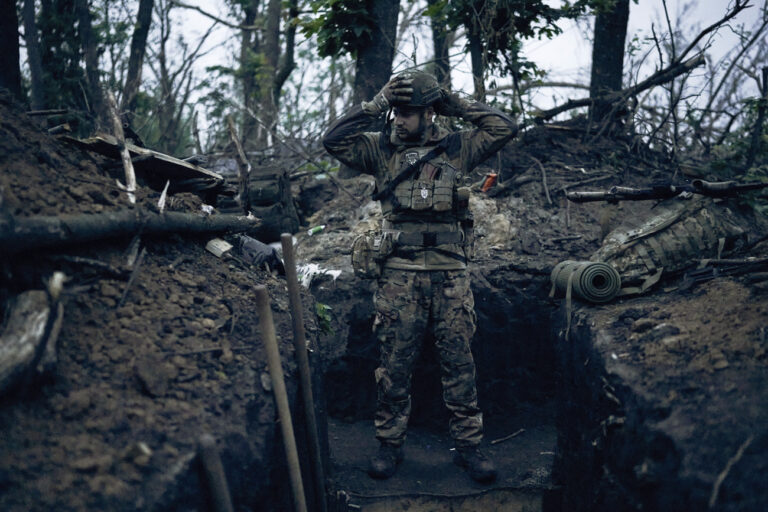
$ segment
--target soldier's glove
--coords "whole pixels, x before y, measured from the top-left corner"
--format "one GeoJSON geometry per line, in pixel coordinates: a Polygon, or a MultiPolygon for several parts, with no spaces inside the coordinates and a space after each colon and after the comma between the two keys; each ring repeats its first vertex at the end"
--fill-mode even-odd
{"type": "Polygon", "coordinates": [[[413,92],[412,83],[414,79],[401,76],[396,76],[388,81],[381,90],[370,102],[363,102],[363,109],[372,114],[377,114],[385,112],[391,104],[407,104],[411,99],[413,92]]]}
{"type": "Polygon", "coordinates": [[[437,114],[449,117],[461,117],[466,111],[469,105],[468,101],[462,98],[456,93],[450,93],[446,90],[441,88],[441,99],[435,103],[434,107],[437,114]]]}

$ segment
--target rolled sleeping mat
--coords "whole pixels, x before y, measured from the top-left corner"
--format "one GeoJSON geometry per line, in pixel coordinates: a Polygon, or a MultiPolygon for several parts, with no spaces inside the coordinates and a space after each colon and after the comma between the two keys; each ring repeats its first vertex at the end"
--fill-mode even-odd
{"type": "Polygon", "coordinates": [[[621,279],[617,270],[612,266],[606,263],[600,262],[566,260],[557,264],[551,272],[551,281],[556,292],[566,294],[569,281],[571,281],[572,293],[577,297],[583,300],[596,303],[603,303],[612,300],[619,292],[621,288],[621,279]]]}

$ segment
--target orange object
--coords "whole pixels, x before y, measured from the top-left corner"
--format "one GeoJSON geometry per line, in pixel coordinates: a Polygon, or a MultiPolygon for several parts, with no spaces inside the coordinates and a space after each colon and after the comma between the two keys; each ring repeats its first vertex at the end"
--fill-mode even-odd
{"type": "Polygon", "coordinates": [[[485,179],[481,188],[481,191],[484,192],[488,191],[496,182],[497,177],[497,173],[488,173],[485,179]]]}

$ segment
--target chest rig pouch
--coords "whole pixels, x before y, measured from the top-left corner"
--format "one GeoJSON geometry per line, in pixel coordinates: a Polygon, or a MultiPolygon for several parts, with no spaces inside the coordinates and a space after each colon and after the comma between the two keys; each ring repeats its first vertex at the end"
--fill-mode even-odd
{"type": "Polygon", "coordinates": [[[455,209],[454,192],[461,177],[460,172],[444,159],[439,157],[423,161],[430,151],[430,148],[409,148],[400,155],[397,175],[409,166],[422,160],[412,179],[407,179],[397,184],[393,191],[393,212],[413,211],[420,212],[449,212],[455,209]]]}

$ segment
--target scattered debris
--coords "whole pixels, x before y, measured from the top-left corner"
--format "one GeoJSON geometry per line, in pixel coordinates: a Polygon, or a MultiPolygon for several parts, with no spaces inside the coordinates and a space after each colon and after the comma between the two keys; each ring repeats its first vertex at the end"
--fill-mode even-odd
{"type": "Polygon", "coordinates": [[[233,245],[226,241],[219,238],[214,238],[209,241],[206,245],[206,250],[218,258],[222,258],[226,254],[233,248],[233,245]]]}
{"type": "Polygon", "coordinates": [[[334,281],[341,275],[342,271],[338,270],[323,269],[318,264],[312,263],[298,266],[298,278],[304,288],[309,288],[314,278],[319,275],[330,275],[334,281]]]}
{"type": "Polygon", "coordinates": [[[709,501],[708,503],[709,509],[713,509],[717,503],[720,489],[725,479],[733,467],[743,456],[747,449],[754,439],[753,435],[750,435],[739,447],[735,454],[728,460],[725,466],[718,476],[713,486],[709,501]]]}
{"type": "Polygon", "coordinates": [[[0,393],[3,393],[18,383],[28,384],[33,375],[37,375],[51,370],[56,363],[56,344],[63,317],[63,305],[56,299],[50,300],[51,295],[41,290],[33,290],[20,293],[8,314],[8,319],[0,336],[0,393]]]}
{"type": "MultiPolygon", "coordinates": [[[[222,175],[185,161],[150,149],[140,147],[129,143],[125,143],[126,149],[130,155],[130,159],[136,171],[151,183],[160,188],[165,182],[171,181],[170,190],[174,193],[182,191],[196,191],[213,189],[220,185],[224,179],[222,175]]],[[[75,145],[111,158],[120,159],[120,147],[116,138],[106,134],[102,134],[83,140],[63,135],[62,139],[75,145]]]]}
{"type": "Polygon", "coordinates": [[[513,438],[525,432],[525,428],[521,428],[515,432],[504,437],[492,440],[491,443],[493,445],[500,443],[513,438]]]}

